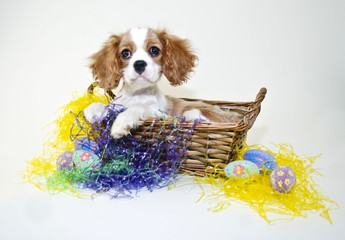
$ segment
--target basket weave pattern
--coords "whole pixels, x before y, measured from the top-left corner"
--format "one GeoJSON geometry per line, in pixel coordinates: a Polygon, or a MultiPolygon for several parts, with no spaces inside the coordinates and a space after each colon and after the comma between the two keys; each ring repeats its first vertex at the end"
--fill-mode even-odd
{"type": "MultiPolygon", "coordinates": [[[[218,166],[222,168],[227,164],[235,159],[237,152],[237,148],[241,147],[246,137],[248,131],[253,125],[261,109],[261,104],[267,92],[266,88],[262,88],[257,95],[255,101],[251,102],[236,102],[214,101],[210,101],[194,99],[183,99],[189,101],[201,101],[210,104],[218,105],[225,110],[235,111],[239,113],[243,116],[241,120],[235,123],[225,123],[203,122],[197,124],[191,136],[190,143],[187,149],[187,154],[180,169],[180,173],[184,174],[200,176],[205,176],[206,170],[218,166]]],[[[145,126],[152,125],[152,120],[146,120],[145,125],[140,128],[137,133],[141,134],[145,126]]]]}
{"type": "MultiPolygon", "coordinates": [[[[205,176],[208,169],[212,169],[216,166],[223,168],[227,164],[235,159],[237,153],[237,149],[241,147],[246,137],[248,131],[253,125],[261,109],[261,104],[264,99],[267,92],[266,88],[261,88],[254,101],[252,102],[238,102],[216,101],[211,101],[195,99],[189,99],[185,98],[182,100],[191,101],[201,101],[209,104],[216,105],[227,111],[234,111],[240,113],[242,116],[241,120],[235,123],[227,123],[201,122],[196,125],[190,139],[185,160],[181,158],[182,164],[179,173],[184,174],[200,176],[205,176]]],[[[153,134],[160,131],[160,123],[152,119],[147,119],[142,126],[132,132],[133,136],[142,137],[147,127],[151,127],[150,133],[153,134]]],[[[113,98],[115,97],[113,93],[109,91],[108,94],[113,98]]],[[[94,87],[90,86],[89,90],[93,90],[94,87]]],[[[194,125],[191,121],[190,126],[194,125]]]]}

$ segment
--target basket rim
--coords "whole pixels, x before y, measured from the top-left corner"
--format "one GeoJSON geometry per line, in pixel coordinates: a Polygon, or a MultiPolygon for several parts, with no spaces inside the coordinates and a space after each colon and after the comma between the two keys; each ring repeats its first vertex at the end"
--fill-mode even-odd
{"type": "MultiPolygon", "coordinates": [[[[246,112],[241,120],[237,122],[233,123],[227,123],[205,122],[199,122],[194,128],[194,130],[215,130],[244,131],[250,129],[253,125],[256,119],[260,112],[261,108],[261,104],[265,97],[268,90],[263,86],[259,91],[254,101],[242,102],[221,101],[213,100],[198,99],[186,98],[179,98],[188,101],[199,101],[210,104],[214,104],[224,106],[236,106],[247,107],[246,112]]],[[[94,88],[98,86],[98,82],[96,81],[89,86],[88,91],[90,93],[94,92],[94,88]]],[[[158,119],[156,118],[150,118],[144,121],[144,125],[153,124],[158,119]]],[[[109,95],[111,99],[115,99],[116,95],[110,90],[106,90],[107,94],[109,95]]],[[[191,127],[195,125],[195,121],[191,121],[185,124],[186,127],[191,127]]]]}
{"type": "MultiPolygon", "coordinates": [[[[205,122],[202,121],[197,123],[195,127],[194,125],[196,121],[192,121],[194,120],[184,123],[185,128],[186,127],[190,127],[194,126],[194,130],[223,130],[234,129],[239,127],[242,125],[242,121],[239,121],[235,123],[225,123],[205,122]]],[[[145,125],[150,125],[157,121],[157,118],[150,118],[144,121],[145,125]]],[[[164,122],[168,124],[173,122],[173,120],[168,120],[164,119],[164,122]]]]}

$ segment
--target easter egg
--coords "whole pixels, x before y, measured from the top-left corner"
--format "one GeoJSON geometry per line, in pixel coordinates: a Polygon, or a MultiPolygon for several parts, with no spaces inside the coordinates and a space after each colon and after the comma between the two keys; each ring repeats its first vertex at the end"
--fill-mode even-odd
{"type": "Polygon", "coordinates": [[[225,169],[224,167],[224,172],[226,176],[230,178],[230,177],[239,178],[244,178],[252,176],[255,174],[259,174],[259,169],[257,165],[250,161],[244,160],[237,160],[239,161],[234,161],[226,165],[225,169]]]}
{"type": "Polygon", "coordinates": [[[73,159],[74,151],[66,151],[60,155],[57,160],[57,166],[58,170],[67,169],[72,168],[73,166],[73,159]]]}
{"type": "Polygon", "coordinates": [[[91,152],[96,152],[100,149],[99,148],[98,144],[94,141],[90,139],[86,138],[79,138],[75,140],[74,146],[76,151],[79,150],[85,150],[91,152]]]}
{"type": "Polygon", "coordinates": [[[265,151],[256,149],[251,149],[247,151],[246,151],[243,156],[244,160],[247,160],[252,162],[256,164],[259,168],[261,170],[265,172],[268,171],[272,171],[277,164],[277,161],[276,161],[274,156],[271,154],[265,151]]]}
{"type": "Polygon", "coordinates": [[[73,156],[73,163],[74,163],[76,167],[83,169],[92,168],[96,168],[100,167],[102,162],[101,161],[97,155],[95,153],[83,150],[79,150],[75,152],[73,156]]]}
{"type": "Polygon", "coordinates": [[[272,188],[280,192],[281,193],[287,193],[291,191],[295,185],[296,181],[296,176],[294,171],[291,167],[284,165],[280,165],[275,168],[272,172],[270,176],[270,180],[272,188]]]}
{"type": "Polygon", "coordinates": [[[273,160],[269,160],[265,162],[262,164],[262,168],[261,168],[264,173],[269,173],[273,171],[277,165],[277,161],[274,159],[273,160]]]}

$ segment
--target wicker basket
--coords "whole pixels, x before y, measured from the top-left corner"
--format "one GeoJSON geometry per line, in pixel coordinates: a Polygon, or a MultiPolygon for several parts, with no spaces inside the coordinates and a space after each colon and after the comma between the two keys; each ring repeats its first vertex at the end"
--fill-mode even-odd
{"type": "MultiPolygon", "coordinates": [[[[237,149],[241,147],[246,137],[248,131],[253,125],[261,109],[261,104],[264,99],[267,92],[266,88],[261,88],[254,102],[238,102],[216,101],[212,101],[182,98],[187,101],[201,101],[206,103],[220,106],[223,109],[229,111],[235,111],[239,113],[243,116],[240,121],[233,123],[224,123],[204,122],[198,123],[195,127],[191,137],[186,156],[180,169],[180,173],[184,174],[200,176],[205,176],[207,170],[214,168],[216,166],[223,168],[227,164],[235,159],[237,153],[237,149]]],[[[145,130],[145,129],[153,124],[153,119],[149,119],[140,127],[131,134],[141,136],[145,130]]],[[[160,131],[158,122],[157,127],[149,131],[160,131]]],[[[115,96],[111,91],[107,92],[113,99],[115,96]]],[[[94,86],[93,84],[88,90],[93,90],[94,86]]],[[[190,126],[194,125],[190,122],[190,126]]]]}

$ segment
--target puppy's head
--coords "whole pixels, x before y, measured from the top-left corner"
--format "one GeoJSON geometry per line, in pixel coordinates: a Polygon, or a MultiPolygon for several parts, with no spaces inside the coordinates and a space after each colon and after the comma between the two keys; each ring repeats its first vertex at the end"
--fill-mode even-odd
{"type": "Polygon", "coordinates": [[[135,28],[123,34],[119,35],[112,35],[104,45],[102,49],[91,57],[92,61],[90,66],[94,76],[99,82],[100,87],[109,90],[116,88],[123,77],[126,85],[128,85],[134,90],[136,90],[154,85],[161,77],[163,73],[173,86],[175,86],[187,81],[189,74],[195,65],[197,58],[191,49],[188,41],[168,34],[166,31],[157,31],[147,28],[135,28]]]}

